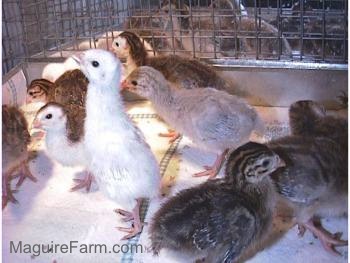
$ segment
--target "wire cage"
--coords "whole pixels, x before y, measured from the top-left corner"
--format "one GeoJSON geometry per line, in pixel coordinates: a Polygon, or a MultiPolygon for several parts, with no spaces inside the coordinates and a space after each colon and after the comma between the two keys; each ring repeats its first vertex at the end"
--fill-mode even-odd
{"type": "Polygon", "coordinates": [[[186,55],[203,59],[211,59],[227,64],[234,63],[268,61],[294,64],[298,62],[305,63],[328,63],[332,65],[347,65],[347,0],[221,0],[136,0],[132,1],[120,0],[29,0],[25,1],[15,0],[5,0],[2,7],[3,25],[2,24],[3,38],[2,43],[3,75],[22,61],[34,61],[42,59],[66,57],[69,52],[97,47],[110,48],[113,39],[120,30],[130,30],[138,34],[151,45],[153,50],[158,53],[170,53],[186,55]]]}

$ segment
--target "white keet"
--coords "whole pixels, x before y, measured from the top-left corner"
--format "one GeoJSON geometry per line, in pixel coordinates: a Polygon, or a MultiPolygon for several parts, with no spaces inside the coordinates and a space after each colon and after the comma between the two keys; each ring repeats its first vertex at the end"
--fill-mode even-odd
{"type": "Polygon", "coordinates": [[[142,225],[140,219],[139,210],[142,198],[150,198],[157,196],[160,183],[159,167],[151,150],[140,131],[134,125],[125,112],[120,94],[121,62],[111,53],[105,50],[95,49],[86,51],[76,58],[80,63],[82,70],[89,80],[86,105],[87,114],[85,122],[85,136],[87,148],[91,155],[91,170],[94,174],[102,191],[109,197],[128,209],[134,207],[132,213],[119,209],[119,213],[125,216],[125,221],[133,220],[133,228],[118,228],[129,233],[124,239],[134,236],[142,231],[142,225]]]}
{"type": "MultiPolygon", "coordinates": [[[[82,123],[85,115],[83,109],[75,108],[70,112],[58,103],[50,102],[41,108],[38,112],[33,124],[33,128],[39,128],[46,131],[45,143],[47,152],[50,157],[58,162],[62,165],[72,167],[77,166],[81,166],[88,169],[91,160],[90,155],[86,150],[84,140],[84,136],[81,136],[78,141],[73,133],[76,133],[75,127],[82,123]]],[[[74,191],[84,187],[89,191],[92,183],[92,174],[87,171],[87,175],[83,180],[75,179],[79,184],[75,186],[70,190],[74,191]]]]}

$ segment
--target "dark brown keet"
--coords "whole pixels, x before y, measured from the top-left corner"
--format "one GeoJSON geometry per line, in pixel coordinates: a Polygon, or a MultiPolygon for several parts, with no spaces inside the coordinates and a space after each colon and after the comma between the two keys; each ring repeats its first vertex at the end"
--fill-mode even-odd
{"type": "Polygon", "coordinates": [[[205,262],[236,262],[242,253],[262,240],[269,232],[272,220],[272,214],[275,204],[275,191],[269,175],[278,169],[284,166],[283,160],[266,146],[258,143],[249,142],[235,150],[228,159],[224,179],[211,180],[196,187],[184,190],[168,200],[156,213],[152,220],[150,232],[153,253],[157,255],[164,247],[195,258],[206,257],[205,262]]]}
{"type": "Polygon", "coordinates": [[[269,142],[267,145],[284,159],[286,163],[286,168],[282,171],[274,173],[272,177],[280,194],[289,201],[291,206],[294,208],[301,235],[305,232],[306,229],[311,231],[321,242],[324,248],[331,253],[338,254],[334,247],[347,245],[347,241],[343,241],[337,236],[330,233],[317,223],[319,218],[342,215],[347,212],[348,192],[348,161],[347,122],[346,120],[327,115],[323,107],[314,101],[299,101],[292,104],[289,111],[292,135],[288,136],[269,142]]]}

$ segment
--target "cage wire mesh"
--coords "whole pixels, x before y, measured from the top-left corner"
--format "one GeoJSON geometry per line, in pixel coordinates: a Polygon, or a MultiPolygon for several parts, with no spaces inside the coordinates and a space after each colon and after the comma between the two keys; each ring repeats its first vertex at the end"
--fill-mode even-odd
{"type": "Polygon", "coordinates": [[[347,64],[347,8],[347,0],[274,0],[141,0],[130,1],[122,0],[6,0],[2,2],[2,27],[3,37],[2,41],[3,75],[22,61],[32,61],[57,57],[66,57],[69,52],[97,47],[109,49],[113,38],[122,30],[130,30],[140,35],[144,41],[148,42],[156,53],[177,54],[200,58],[248,59],[259,60],[288,61],[347,64]]]}

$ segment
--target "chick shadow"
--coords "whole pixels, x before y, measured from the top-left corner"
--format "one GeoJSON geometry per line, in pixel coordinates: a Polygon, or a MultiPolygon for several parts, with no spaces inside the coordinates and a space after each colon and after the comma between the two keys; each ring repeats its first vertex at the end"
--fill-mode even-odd
{"type": "MultiPolygon", "coordinates": [[[[26,179],[14,195],[18,202],[17,204],[9,203],[3,210],[3,216],[7,213],[11,213],[12,220],[19,222],[30,212],[34,205],[39,204],[35,200],[37,196],[46,186],[48,181],[53,173],[53,163],[44,151],[40,150],[38,151],[33,151],[29,152],[29,158],[28,165],[30,170],[32,174],[37,180],[36,182],[26,179]]],[[[16,189],[17,178],[14,178],[11,182],[11,188],[16,189]]]]}

